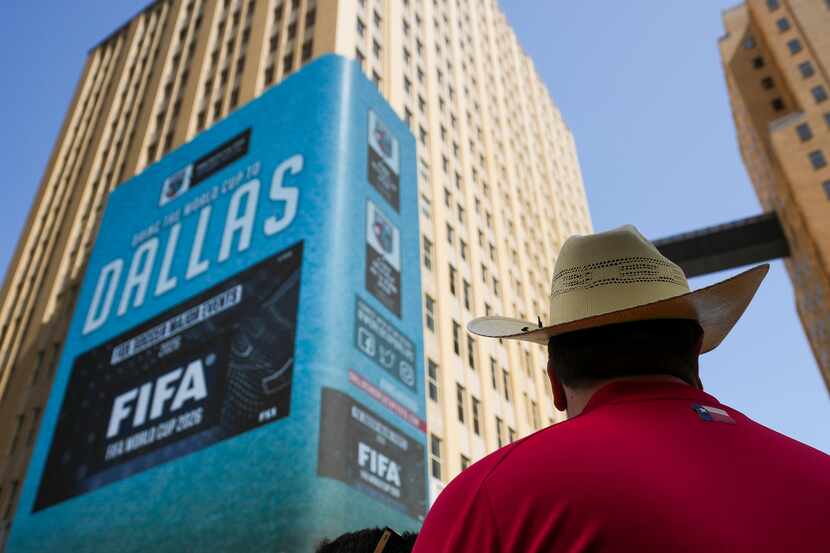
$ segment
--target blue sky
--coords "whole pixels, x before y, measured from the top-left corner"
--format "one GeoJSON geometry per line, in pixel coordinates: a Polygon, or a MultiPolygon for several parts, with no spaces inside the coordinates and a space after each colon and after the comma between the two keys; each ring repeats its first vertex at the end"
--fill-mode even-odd
{"type": "MultiPolygon", "coordinates": [[[[631,222],[652,239],[756,214],[761,210],[740,160],[716,42],[722,33],[721,12],[730,2],[570,2],[546,0],[502,0],[501,5],[575,135],[595,229],[602,230],[631,222]]],[[[140,9],[144,3],[121,0],[92,0],[71,4],[54,0],[28,1],[6,0],[0,20],[0,73],[6,77],[0,91],[0,121],[5,122],[0,138],[0,158],[5,174],[0,212],[0,271],[5,272],[89,48],[140,9]]],[[[701,373],[707,391],[765,425],[830,453],[830,401],[795,311],[792,288],[783,263],[777,260],[752,305],[727,340],[716,350],[701,358],[701,373]]],[[[734,272],[693,279],[692,286],[697,288],[728,276],[734,272]]]]}

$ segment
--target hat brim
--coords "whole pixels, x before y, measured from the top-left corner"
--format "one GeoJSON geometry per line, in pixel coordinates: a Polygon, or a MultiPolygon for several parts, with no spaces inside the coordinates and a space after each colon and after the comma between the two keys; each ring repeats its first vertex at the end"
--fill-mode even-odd
{"type": "Polygon", "coordinates": [[[695,319],[703,329],[703,341],[701,353],[710,351],[719,345],[734,326],[749,304],[769,270],[769,264],[763,264],[720,282],[682,295],[634,307],[540,328],[536,323],[506,317],[482,317],[474,319],[467,324],[468,331],[479,336],[526,341],[547,345],[550,337],[571,332],[602,326],[643,320],[676,319],[695,319]]]}

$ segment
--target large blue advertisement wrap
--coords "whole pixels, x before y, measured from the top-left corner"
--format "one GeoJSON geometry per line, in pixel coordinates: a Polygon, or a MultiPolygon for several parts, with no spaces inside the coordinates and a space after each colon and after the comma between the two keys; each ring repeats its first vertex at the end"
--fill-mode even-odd
{"type": "Polygon", "coordinates": [[[10,553],[57,551],[254,551],[287,552],[311,551],[322,538],[371,525],[417,530],[427,507],[415,140],[354,62],[326,55],[116,189],[110,197],[84,279],[8,544],[10,553]]]}

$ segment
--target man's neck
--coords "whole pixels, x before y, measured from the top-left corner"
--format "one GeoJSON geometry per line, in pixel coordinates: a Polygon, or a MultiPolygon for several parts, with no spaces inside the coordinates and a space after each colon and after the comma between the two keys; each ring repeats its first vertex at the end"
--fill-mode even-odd
{"type": "Polygon", "coordinates": [[[581,414],[593,395],[600,389],[608,384],[615,382],[629,381],[638,382],[674,382],[689,385],[680,378],[668,375],[643,375],[604,380],[586,388],[574,389],[568,387],[564,387],[566,398],[567,396],[567,412],[568,418],[572,418],[581,414]]]}

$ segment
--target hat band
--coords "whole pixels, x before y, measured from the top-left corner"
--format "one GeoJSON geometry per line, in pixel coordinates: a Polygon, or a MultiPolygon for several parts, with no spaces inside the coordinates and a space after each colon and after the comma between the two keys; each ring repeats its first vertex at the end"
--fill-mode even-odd
{"type": "Polygon", "coordinates": [[[572,267],[559,271],[553,278],[551,297],[556,296],[578,290],[583,290],[608,285],[623,285],[637,283],[660,283],[671,284],[681,287],[685,293],[689,291],[688,283],[681,269],[673,263],[667,260],[648,257],[626,257],[572,267]]]}

